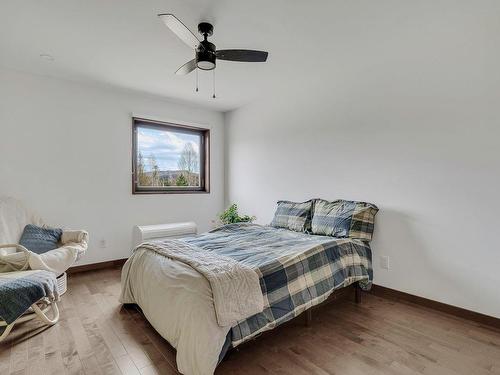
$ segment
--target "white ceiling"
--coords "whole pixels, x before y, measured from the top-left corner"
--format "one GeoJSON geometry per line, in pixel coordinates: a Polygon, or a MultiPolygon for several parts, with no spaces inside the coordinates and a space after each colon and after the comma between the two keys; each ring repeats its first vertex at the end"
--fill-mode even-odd
{"type": "Polygon", "coordinates": [[[266,90],[274,79],[283,79],[284,71],[280,73],[280,66],[297,54],[297,50],[290,45],[289,33],[303,31],[287,29],[281,22],[285,16],[282,12],[287,1],[214,1],[109,0],[1,0],[0,5],[0,66],[37,74],[60,77],[66,79],[110,85],[192,102],[218,110],[224,111],[236,108],[254,99],[261,90],[266,90]],[[199,21],[208,21],[214,24],[215,32],[211,40],[219,49],[232,48],[242,48],[268,50],[270,55],[267,63],[249,63],[219,62],[216,71],[217,99],[212,99],[212,72],[200,72],[200,92],[195,94],[195,73],[185,76],[174,76],[175,70],[193,57],[193,52],[170,32],[158,18],[157,13],[174,13],[196,34],[199,21]],[[52,63],[39,57],[46,52],[56,59],[52,63]]]}
{"type": "Polygon", "coordinates": [[[450,81],[486,71],[497,71],[500,9],[498,3],[487,1],[472,2],[451,0],[436,1],[366,0],[292,0],[0,0],[0,65],[22,71],[118,87],[190,102],[217,110],[226,111],[240,107],[258,98],[281,97],[284,92],[319,90],[327,95],[334,90],[354,90],[359,82],[386,86],[404,78],[417,86],[421,76],[449,77],[450,81]],[[176,69],[193,57],[193,52],[185,45],[158,19],[157,13],[174,13],[195,33],[200,20],[214,23],[214,36],[210,39],[219,49],[232,48],[260,49],[269,51],[268,63],[240,63],[219,61],[216,71],[217,99],[212,99],[212,72],[200,72],[200,92],[195,93],[195,73],[185,76],[175,76],[176,69]],[[49,62],[39,57],[44,53],[52,54],[56,60],[49,62]],[[485,60],[481,70],[470,68],[485,60]]]}

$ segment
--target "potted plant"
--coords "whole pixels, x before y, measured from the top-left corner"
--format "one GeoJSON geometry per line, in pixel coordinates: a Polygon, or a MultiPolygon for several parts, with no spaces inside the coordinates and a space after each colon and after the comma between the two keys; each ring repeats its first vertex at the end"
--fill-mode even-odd
{"type": "Polygon", "coordinates": [[[238,213],[238,209],[237,205],[233,203],[226,210],[219,214],[219,218],[220,222],[224,225],[236,223],[242,223],[246,222],[249,223],[253,222],[256,218],[255,216],[251,216],[247,215],[241,216],[238,213]]]}

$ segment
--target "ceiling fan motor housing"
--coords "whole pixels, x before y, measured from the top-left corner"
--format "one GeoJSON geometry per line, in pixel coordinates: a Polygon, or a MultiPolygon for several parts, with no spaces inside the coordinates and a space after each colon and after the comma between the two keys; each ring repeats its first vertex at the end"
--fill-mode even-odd
{"type": "Polygon", "coordinates": [[[213,34],[213,25],[207,22],[202,22],[198,24],[198,32],[206,37],[207,36],[212,36],[213,34]]]}
{"type": "Polygon", "coordinates": [[[196,63],[198,68],[204,70],[213,70],[216,66],[216,46],[212,43],[205,40],[199,43],[203,47],[201,48],[199,47],[196,52],[196,63]]]}

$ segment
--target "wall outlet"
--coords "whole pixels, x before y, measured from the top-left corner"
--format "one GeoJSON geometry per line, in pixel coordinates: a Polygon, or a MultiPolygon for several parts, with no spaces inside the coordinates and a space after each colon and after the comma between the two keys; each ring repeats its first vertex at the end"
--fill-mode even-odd
{"type": "Polygon", "coordinates": [[[380,256],[379,260],[380,268],[388,270],[390,269],[390,260],[389,256],[380,256]]]}
{"type": "Polygon", "coordinates": [[[99,242],[99,247],[101,248],[105,248],[107,247],[107,243],[105,239],[101,239],[99,242]]]}

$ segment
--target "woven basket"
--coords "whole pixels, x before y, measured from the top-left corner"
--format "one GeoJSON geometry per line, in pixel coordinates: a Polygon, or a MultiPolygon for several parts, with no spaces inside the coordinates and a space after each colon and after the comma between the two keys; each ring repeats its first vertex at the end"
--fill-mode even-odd
{"type": "Polygon", "coordinates": [[[64,273],[60,275],[56,278],[57,280],[57,286],[59,294],[61,297],[67,290],[67,275],[65,271],[64,273]]]}

